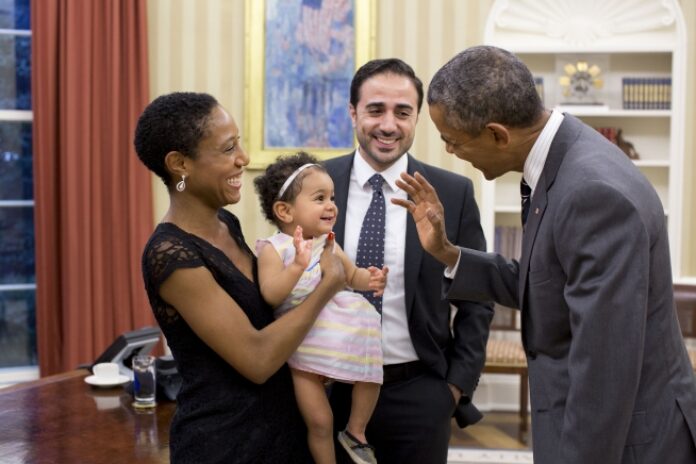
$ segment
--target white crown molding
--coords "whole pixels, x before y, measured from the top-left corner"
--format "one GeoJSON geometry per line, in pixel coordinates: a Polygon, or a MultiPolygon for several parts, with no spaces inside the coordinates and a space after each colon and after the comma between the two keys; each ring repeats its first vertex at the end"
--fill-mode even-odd
{"type": "Polygon", "coordinates": [[[678,8],[674,0],[586,0],[581,2],[576,0],[498,0],[492,7],[485,30],[486,43],[519,50],[521,44],[530,51],[572,50],[589,47],[595,50],[618,51],[646,51],[646,47],[653,50],[670,49],[679,31],[678,8]]]}

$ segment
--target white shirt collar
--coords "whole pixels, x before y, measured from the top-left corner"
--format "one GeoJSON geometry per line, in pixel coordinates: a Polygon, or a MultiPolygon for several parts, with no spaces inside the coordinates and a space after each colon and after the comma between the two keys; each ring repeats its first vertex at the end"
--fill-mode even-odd
{"type": "Polygon", "coordinates": [[[408,165],[408,159],[407,154],[405,154],[399,158],[396,162],[384,171],[380,172],[375,171],[364,159],[361,153],[360,146],[356,150],[356,156],[354,156],[353,170],[358,183],[364,188],[367,184],[369,179],[376,173],[380,173],[393,192],[400,190],[396,185],[396,180],[400,178],[400,174],[407,171],[408,165]]]}
{"type": "Polygon", "coordinates": [[[552,112],[547,122],[533,146],[524,164],[523,172],[523,176],[529,186],[531,187],[533,195],[542,172],[549,152],[550,146],[565,116],[559,111],[552,111],[552,112]]]}

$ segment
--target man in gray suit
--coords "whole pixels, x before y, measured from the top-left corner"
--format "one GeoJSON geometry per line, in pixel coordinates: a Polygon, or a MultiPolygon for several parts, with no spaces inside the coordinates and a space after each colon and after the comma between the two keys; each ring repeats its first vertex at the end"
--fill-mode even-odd
{"type": "Polygon", "coordinates": [[[420,240],[428,252],[447,265],[445,287],[449,300],[494,300],[506,306],[519,307],[522,317],[522,339],[527,355],[531,396],[534,458],[537,464],[696,463],[696,383],[680,332],[674,306],[666,225],[663,208],[654,189],[627,157],[600,134],[571,115],[545,110],[536,92],[531,72],[512,53],[493,47],[481,46],[464,50],[435,74],[428,92],[429,112],[449,152],[471,163],[490,180],[510,171],[521,171],[532,193],[522,212],[529,211],[524,229],[522,255],[519,262],[494,254],[454,246],[443,232],[446,220],[438,196],[424,176],[403,174],[397,184],[409,193],[410,199],[393,202],[409,209],[417,225],[420,240]]]}

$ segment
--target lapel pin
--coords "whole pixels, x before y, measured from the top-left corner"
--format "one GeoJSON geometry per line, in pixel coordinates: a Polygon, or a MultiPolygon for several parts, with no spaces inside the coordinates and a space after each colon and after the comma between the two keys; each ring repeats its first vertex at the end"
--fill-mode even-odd
{"type": "Polygon", "coordinates": [[[538,207],[536,208],[535,209],[535,214],[538,215],[540,211],[538,207]]]}

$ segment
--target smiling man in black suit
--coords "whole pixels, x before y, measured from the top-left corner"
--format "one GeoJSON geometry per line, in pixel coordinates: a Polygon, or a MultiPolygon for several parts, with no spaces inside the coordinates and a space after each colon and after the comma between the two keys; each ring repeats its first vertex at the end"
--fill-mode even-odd
{"type": "MultiPolygon", "coordinates": [[[[423,98],[423,85],[409,65],[398,59],[381,59],[368,62],[357,71],[351,84],[350,112],[359,147],[353,153],[326,161],[326,167],[335,184],[335,200],[340,213],[335,226],[336,240],[353,260],[358,253],[360,231],[373,194],[369,181],[376,173],[383,177],[385,240],[383,262],[364,263],[368,265],[387,265],[391,272],[381,303],[384,362],[384,382],[378,403],[366,433],[368,442],[375,447],[379,464],[446,463],[451,421],[453,414],[462,427],[478,421],[481,415],[471,402],[485,359],[485,350],[492,313],[492,305],[462,301],[456,303],[454,313],[441,288],[444,266],[423,250],[418,239],[415,224],[404,208],[391,204],[391,198],[406,198],[406,194],[395,186],[401,172],[419,172],[427,176],[444,200],[447,219],[447,236],[453,243],[484,251],[485,243],[471,181],[466,178],[420,162],[407,152],[412,144],[423,98]]],[[[334,384],[331,395],[336,425],[345,426],[350,405],[350,385],[334,384]]],[[[338,462],[347,462],[341,447],[337,446],[338,462]]]]}

